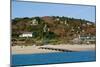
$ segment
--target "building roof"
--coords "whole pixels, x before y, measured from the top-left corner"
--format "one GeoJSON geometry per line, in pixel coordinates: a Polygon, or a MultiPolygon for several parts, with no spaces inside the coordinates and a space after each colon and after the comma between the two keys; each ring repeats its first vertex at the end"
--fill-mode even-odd
{"type": "Polygon", "coordinates": [[[34,32],[23,32],[23,34],[32,34],[34,32]]]}

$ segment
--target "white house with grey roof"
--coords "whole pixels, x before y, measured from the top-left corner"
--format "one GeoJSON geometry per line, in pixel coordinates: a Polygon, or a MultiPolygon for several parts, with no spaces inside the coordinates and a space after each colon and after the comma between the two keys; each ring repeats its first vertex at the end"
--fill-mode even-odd
{"type": "Polygon", "coordinates": [[[91,43],[95,43],[96,41],[96,37],[94,36],[85,36],[79,35],[79,36],[73,39],[72,42],[75,43],[84,43],[88,44],[91,43]]]}
{"type": "Polygon", "coordinates": [[[31,25],[38,25],[38,21],[35,19],[33,19],[31,25]]]}
{"type": "Polygon", "coordinates": [[[24,32],[20,35],[18,36],[20,37],[32,37],[32,32],[24,32]]]}

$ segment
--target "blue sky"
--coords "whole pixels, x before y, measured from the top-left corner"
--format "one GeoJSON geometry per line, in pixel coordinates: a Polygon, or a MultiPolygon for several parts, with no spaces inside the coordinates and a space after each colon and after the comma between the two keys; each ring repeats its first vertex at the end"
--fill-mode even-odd
{"type": "Polygon", "coordinates": [[[41,3],[27,2],[18,2],[14,1],[12,4],[12,18],[19,17],[27,17],[42,16],[63,16],[76,18],[81,19],[79,18],[87,20],[94,22],[95,22],[95,7],[93,6],[88,6],[76,5],[58,4],[45,3],[41,3]]]}

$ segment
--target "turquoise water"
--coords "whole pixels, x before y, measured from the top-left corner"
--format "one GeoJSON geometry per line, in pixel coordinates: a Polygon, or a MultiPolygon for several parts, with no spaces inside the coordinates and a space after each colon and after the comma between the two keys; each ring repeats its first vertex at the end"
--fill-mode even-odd
{"type": "Polygon", "coordinates": [[[34,65],[47,64],[62,63],[77,62],[82,62],[95,61],[96,59],[96,52],[94,51],[82,51],[80,52],[60,52],[52,53],[38,54],[26,54],[12,55],[11,62],[12,65],[14,66],[29,65],[34,65]]]}

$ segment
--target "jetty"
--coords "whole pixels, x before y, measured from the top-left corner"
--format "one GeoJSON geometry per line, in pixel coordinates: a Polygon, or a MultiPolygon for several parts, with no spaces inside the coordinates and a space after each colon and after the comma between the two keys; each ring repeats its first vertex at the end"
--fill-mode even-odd
{"type": "Polygon", "coordinates": [[[40,47],[39,49],[51,50],[63,52],[76,52],[76,51],[65,49],[57,48],[45,47],[40,47]]]}

